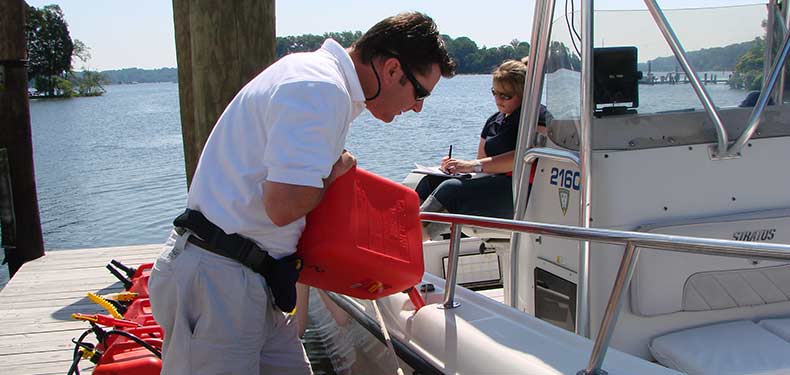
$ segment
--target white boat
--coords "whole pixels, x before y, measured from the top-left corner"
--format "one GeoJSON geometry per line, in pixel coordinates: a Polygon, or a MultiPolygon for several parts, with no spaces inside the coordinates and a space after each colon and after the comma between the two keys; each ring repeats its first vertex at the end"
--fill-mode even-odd
{"type": "MultiPolygon", "coordinates": [[[[474,374],[771,374],[790,374],[790,226],[790,168],[790,107],[784,101],[784,66],[790,45],[787,37],[788,11],[775,4],[664,12],[651,0],[643,11],[592,13],[592,0],[582,0],[581,12],[565,11],[552,0],[535,4],[530,61],[514,176],[515,220],[424,213],[422,219],[454,223],[448,239],[424,243],[426,273],[420,286],[426,305],[416,310],[406,294],[400,293],[376,300],[402,366],[417,373],[474,374]],[[703,36],[718,38],[707,46],[725,46],[720,33],[750,27],[757,30],[766,19],[767,49],[763,88],[753,108],[719,106],[696,74],[687,53],[703,36]],[[700,98],[695,109],[656,106],[646,87],[636,87],[636,52],[650,54],[657,40],[676,56],[683,74],[692,78],[677,92],[700,98]],[[533,147],[540,94],[554,116],[545,147],[533,147]],[[562,54],[557,40],[570,47],[572,37],[580,51],[580,71],[556,69],[563,55],[572,68],[572,54],[562,54]],[[526,184],[530,163],[537,163],[537,173],[530,194],[526,184]],[[627,48],[592,48],[605,37],[607,45],[627,48]],[[646,29],[655,34],[641,40],[639,34],[646,29]],[[677,36],[693,39],[685,46],[677,36]],[[718,30],[707,30],[709,20],[718,30]]],[[[373,302],[328,293],[327,305],[342,326],[350,316],[381,338],[373,302]]]]}

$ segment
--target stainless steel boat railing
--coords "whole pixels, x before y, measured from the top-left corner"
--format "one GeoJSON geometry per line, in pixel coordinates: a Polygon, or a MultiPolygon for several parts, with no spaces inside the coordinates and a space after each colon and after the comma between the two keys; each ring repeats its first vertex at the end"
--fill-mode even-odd
{"type": "MultiPolygon", "coordinates": [[[[582,21],[581,82],[580,81],[581,110],[578,128],[579,142],[580,193],[579,198],[579,225],[584,228],[590,228],[592,201],[592,184],[593,178],[591,161],[592,155],[592,135],[593,113],[596,107],[593,94],[593,87],[594,67],[593,61],[594,51],[594,17],[592,17],[594,6],[594,0],[581,0],[582,21]]],[[[589,269],[590,265],[590,243],[586,241],[580,241],[579,246],[578,269],[579,285],[577,296],[578,303],[576,307],[577,313],[576,333],[590,339],[589,287],[590,281],[589,269]]]]}
{"type": "MultiPolygon", "coordinates": [[[[526,169],[527,164],[523,159],[528,148],[533,147],[536,133],[540,107],[540,100],[545,77],[544,72],[544,65],[548,61],[550,37],[552,26],[552,20],[556,1],[536,1],[534,11],[535,18],[533,24],[530,46],[531,46],[530,61],[527,65],[527,73],[522,101],[522,108],[520,122],[520,128],[514,160],[513,178],[514,208],[516,213],[522,212],[526,206],[526,193],[528,185],[524,177],[530,172],[526,169]]],[[[519,236],[515,235],[511,239],[511,253],[513,258],[518,258],[519,236]]],[[[513,292],[510,296],[511,305],[515,303],[515,294],[513,292]]]]}
{"type": "MultiPolygon", "coordinates": [[[[690,64],[685,51],[677,36],[655,0],[644,0],[649,12],[681,65],[714,126],[718,140],[709,156],[714,159],[726,159],[740,156],[740,151],[756,132],[771,93],[779,85],[777,102],[781,103],[784,84],[784,64],[790,51],[790,38],[787,31],[790,20],[786,3],[772,0],[769,6],[769,18],[777,16],[778,11],[782,12],[777,26],[784,26],[785,39],[780,52],[774,60],[768,53],[766,61],[773,61],[772,67],[748,122],[737,140],[730,145],[729,137],[711,97],[700,82],[695,70],[690,64]]],[[[524,182],[530,157],[526,154],[534,148],[534,136],[537,124],[538,111],[540,104],[555,4],[555,0],[536,2],[531,42],[533,51],[528,68],[524,92],[530,94],[523,97],[521,124],[514,162],[515,219],[524,219],[527,186],[524,182]]],[[[579,167],[581,177],[579,207],[579,224],[583,227],[589,227],[592,195],[591,190],[592,119],[594,108],[592,87],[593,33],[594,27],[593,0],[581,0],[582,23],[581,80],[580,90],[581,98],[581,112],[578,126],[579,142],[579,152],[574,163],[579,167]]],[[[576,333],[589,338],[589,242],[580,241],[576,333]]],[[[511,237],[511,258],[517,260],[521,237],[517,232],[511,237]]],[[[506,297],[515,306],[517,289],[514,285],[506,297]]],[[[512,274],[518,274],[514,268],[512,274]]]]}
{"type": "MultiPolygon", "coordinates": [[[[767,5],[769,12],[766,24],[765,46],[769,46],[769,48],[765,48],[763,63],[763,77],[771,77],[772,64],[775,59],[774,50],[775,40],[775,36],[783,36],[787,34],[790,18],[788,18],[788,7],[785,0],[769,0],[767,5]]],[[[775,103],[784,103],[785,72],[782,70],[771,94],[775,103]]]]}
{"type": "MultiPolygon", "coordinates": [[[[756,131],[760,121],[761,117],[776,84],[780,79],[786,59],[790,50],[790,33],[785,33],[784,39],[779,54],[771,66],[769,78],[764,80],[757,102],[753,109],[746,127],[736,141],[731,145],[727,151],[728,155],[737,155],[740,151],[748,142],[756,131]]],[[[781,86],[778,91],[783,91],[785,87],[781,86]]]]}
{"type": "MultiPolygon", "coordinates": [[[[730,158],[739,156],[739,152],[748,142],[756,131],[768,101],[771,97],[777,82],[784,83],[783,69],[790,49],[790,33],[785,32],[784,40],[776,57],[772,59],[771,44],[766,44],[766,61],[773,61],[771,68],[768,72],[768,79],[764,79],[759,97],[745,128],[734,143],[729,145],[728,135],[717,110],[709,94],[700,81],[694,69],[689,62],[686,52],[662,11],[655,0],[643,0],[658,27],[672,50],[714,126],[718,137],[716,152],[711,154],[713,158],[730,158]]],[[[777,11],[776,3],[772,1],[769,7],[769,19],[774,19],[777,11]]],[[[784,90],[783,84],[778,90],[784,90]]],[[[769,40],[773,38],[771,33],[769,40]]]]}
{"type": "MultiPolygon", "coordinates": [[[[585,241],[580,242],[579,279],[576,316],[577,316],[576,333],[585,337],[589,337],[589,311],[588,286],[589,244],[585,241]]],[[[540,148],[531,148],[526,151],[521,164],[521,176],[527,176],[527,168],[532,163],[536,163],[538,159],[550,160],[567,163],[571,163],[577,168],[582,169],[581,152],[576,152],[542,147],[540,148]]],[[[512,259],[510,272],[512,280],[516,280],[519,273],[517,265],[521,240],[521,232],[514,232],[511,238],[511,246],[510,250],[512,259]]],[[[510,288],[510,306],[516,307],[518,289],[516,284],[512,284],[510,288]]],[[[526,206],[517,209],[514,220],[524,220],[526,216],[526,206]]],[[[586,212],[580,208],[579,221],[580,225],[588,221],[586,212]]],[[[526,183],[518,192],[517,197],[527,197],[527,187],[526,183]]],[[[582,203],[590,201],[581,199],[582,203]]],[[[583,187],[586,180],[582,180],[583,187]]]]}
{"type": "Polygon", "coordinates": [[[728,143],[728,136],[725,128],[709,94],[700,81],[695,71],[689,62],[686,52],[661,9],[657,4],[655,0],[645,0],[644,2],[653,18],[656,24],[659,28],[685,73],[688,80],[701,102],[715,128],[718,137],[717,154],[722,156],[726,155],[728,143]]]}
{"type": "MultiPolygon", "coordinates": [[[[621,308],[626,290],[634,271],[639,252],[639,247],[646,247],[659,250],[765,260],[790,261],[790,245],[755,242],[749,242],[659,234],[592,228],[586,228],[564,225],[462,215],[422,212],[419,217],[424,221],[451,223],[451,233],[447,275],[442,308],[451,309],[461,306],[454,298],[457,276],[457,270],[462,226],[467,225],[485,228],[509,230],[514,232],[539,234],[583,241],[589,241],[626,246],[613,287],[593,347],[587,368],[579,371],[579,375],[603,374],[601,369],[621,308]]],[[[510,278],[511,286],[516,280],[511,273],[510,278]]]]}

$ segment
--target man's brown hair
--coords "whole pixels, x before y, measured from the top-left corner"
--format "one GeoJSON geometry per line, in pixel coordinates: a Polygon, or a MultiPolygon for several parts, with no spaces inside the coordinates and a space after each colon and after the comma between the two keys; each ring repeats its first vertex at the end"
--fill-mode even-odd
{"type": "Polygon", "coordinates": [[[353,48],[358,51],[363,62],[368,64],[375,56],[393,56],[398,58],[401,62],[420,74],[428,74],[430,66],[435,63],[439,65],[442,76],[449,78],[455,74],[456,63],[449,56],[444,41],[439,34],[437,26],[433,20],[425,14],[417,12],[407,12],[386,18],[372,27],[366,32],[354,43],[353,48]]]}

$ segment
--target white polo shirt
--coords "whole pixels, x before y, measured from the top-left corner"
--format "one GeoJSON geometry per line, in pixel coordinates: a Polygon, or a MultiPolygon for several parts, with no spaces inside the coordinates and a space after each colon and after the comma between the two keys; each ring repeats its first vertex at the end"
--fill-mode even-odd
{"type": "Polygon", "coordinates": [[[212,222],[229,234],[236,233],[255,241],[273,257],[280,258],[294,253],[305,222],[304,217],[280,228],[274,225],[266,213],[263,202],[264,181],[268,181],[323,188],[323,182],[343,150],[349,125],[365,108],[364,95],[351,58],[342,46],[329,38],[318,51],[307,53],[296,53],[284,57],[266,69],[241,89],[219,118],[202,152],[188,195],[188,207],[200,211],[212,222]]]}

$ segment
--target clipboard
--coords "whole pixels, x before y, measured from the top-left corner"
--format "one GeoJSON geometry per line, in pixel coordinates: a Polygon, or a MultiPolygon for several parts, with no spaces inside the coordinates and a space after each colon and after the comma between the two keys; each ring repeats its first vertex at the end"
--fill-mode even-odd
{"type": "Polygon", "coordinates": [[[489,175],[488,173],[449,173],[445,171],[438,166],[425,166],[415,162],[415,168],[411,170],[412,173],[416,173],[451,178],[470,179],[477,178],[489,175]]]}

